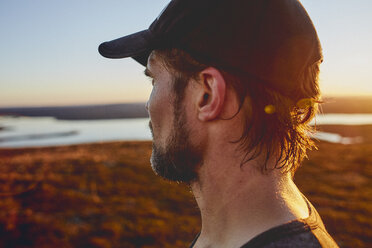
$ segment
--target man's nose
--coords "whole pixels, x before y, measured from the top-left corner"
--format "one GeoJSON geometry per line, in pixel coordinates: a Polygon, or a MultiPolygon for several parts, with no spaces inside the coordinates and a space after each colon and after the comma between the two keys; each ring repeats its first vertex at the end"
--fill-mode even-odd
{"type": "Polygon", "coordinates": [[[149,101],[147,101],[145,105],[146,110],[148,111],[149,109],[148,110],[149,101]]]}

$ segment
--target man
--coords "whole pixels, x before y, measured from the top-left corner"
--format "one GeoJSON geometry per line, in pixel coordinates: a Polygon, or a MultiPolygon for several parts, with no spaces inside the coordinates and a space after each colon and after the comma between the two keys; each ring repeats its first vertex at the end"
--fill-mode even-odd
{"type": "Polygon", "coordinates": [[[201,231],[190,247],[338,247],[325,228],[315,209],[301,193],[292,181],[293,174],[313,144],[308,135],[309,128],[308,123],[316,112],[316,103],[319,99],[318,79],[319,65],[322,60],[321,47],[313,24],[301,4],[295,0],[173,0],[147,30],[101,44],[98,51],[107,58],[132,57],[146,67],[145,74],[152,78],[153,90],[146,106],[150,116],[150,126],[153,136],[152,167],[157,174],[169,180],[189,183],[201,212],[202,224],[201,231]]]}

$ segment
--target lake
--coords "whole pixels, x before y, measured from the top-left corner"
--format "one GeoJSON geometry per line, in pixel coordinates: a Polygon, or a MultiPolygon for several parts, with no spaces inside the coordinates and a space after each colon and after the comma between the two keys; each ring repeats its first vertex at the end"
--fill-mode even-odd
{"type": "MultiPolygon", "coordinates": [[[[18,117],[2,116],[0,119],[0,147],[22,147],[45,146],[64,145],[97,142],[133,140],[151,140],[151,134],[148,125],[149,118],[129,119],[93,120],[85,121],[74,121],[58,120],[51,117],[18,117]]],[[[329,124],[334,125],[365,125],[372,124],[372,114],[325,114],[323,115],[318,115],[312,124],[323,125],[329,124]]],[[[336,143],[348,144],[357,143],[362,141],[362,137],[343,137],[338,134],[332,133],[318,132],[314,137],[318,139],[336,143]]]]}

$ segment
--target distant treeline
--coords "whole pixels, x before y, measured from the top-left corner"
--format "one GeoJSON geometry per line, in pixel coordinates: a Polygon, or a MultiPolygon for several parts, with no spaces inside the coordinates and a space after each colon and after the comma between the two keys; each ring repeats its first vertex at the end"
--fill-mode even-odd
{"type": "Polygon", "coordinates": [[[361,97],[328,97],[324,98],[323,102],[324,102],[321,106],[322,112],[325,113],[372,113],[372,96],[365,96],[361,97]]]}
{"type": "MultiPolygon", "coordinates": [[[[145,103],[127,103],[125,104],[93,105],[75,106],[51,107],[24,107],[4,108],[0,108],[0,115],[24,116],[35,117],[55,117],[56,119],[67,120],[85,120],[108,119],[135,118],[145,118],[149,116],[145,108],[145,103]]],[[[323,104],[321,104],[322,113],[372,113],[372,97],[336,97],[334,98],[325,98],[323,104]]]]}
{"type": "Polygon", "coordinates": [[[0,115],[22,116],[35,117],[54,117],[61,120],[86,120],[109,119],[134,118],[142,118],[149,117],[145,107],[145,103],[129,103],[127,104],[120,104],[98,105],[73,106],[53,107],[27,107],[5,108],[0,108],[0,115]]]}

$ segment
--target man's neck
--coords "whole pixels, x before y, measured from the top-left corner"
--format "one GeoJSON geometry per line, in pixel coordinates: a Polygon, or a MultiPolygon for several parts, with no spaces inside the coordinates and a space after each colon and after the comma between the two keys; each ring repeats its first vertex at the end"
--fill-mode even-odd
{"type": "Polygon", "coordinates": [[[278,170],[274,170],[265,175],[248,163],[240,167],[240,165],[223,166],[220,162],[212,166],[209,164],[204,164],[201,169],[199,175],[199,181],[192,184],[192,189],[201,212],[202,224],[201,233],[194,247],[239,247],[257,235],[271,228],[298,218],[304,218],[308,216],[308,211],[307,206],[299,191],[288,174],[284,175],[278,170]]]}

